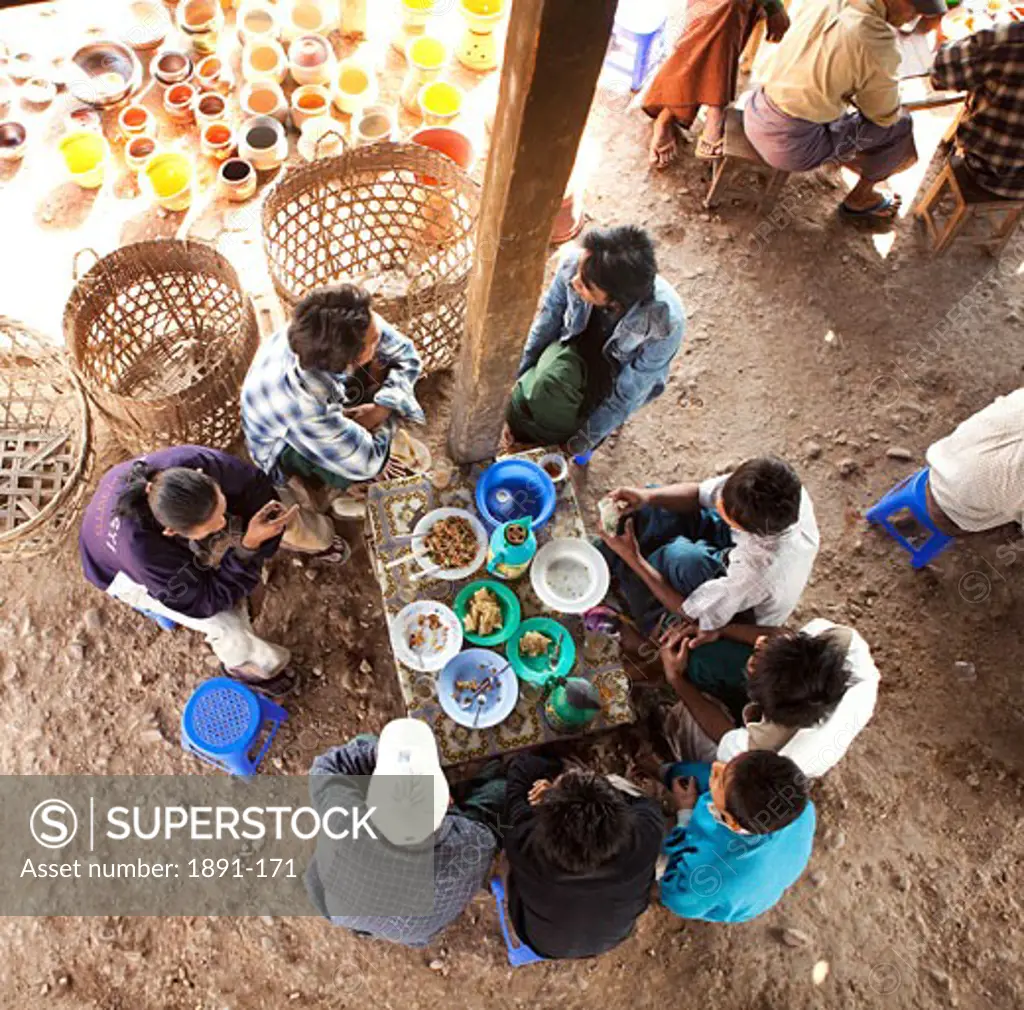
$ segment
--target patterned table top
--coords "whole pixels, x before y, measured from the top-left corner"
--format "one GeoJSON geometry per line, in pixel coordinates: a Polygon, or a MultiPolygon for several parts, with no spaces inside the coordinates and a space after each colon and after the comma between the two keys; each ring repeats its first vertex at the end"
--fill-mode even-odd
{"type": "MultiPolygon", "coordinates": [[[[389,621],[408,603],[421,598],[451,603],[458,591],[469,582],[489,577],[483,568],[468,579],[454,583],[426,578],[412,583],[408,578],[419,566],[405,564],[387,571],[383,565],[409,551],[409,541],[396,543],[396,538],[410,534],[419,519],[434,508],[449,506],[467,509],[475,514],[474,489],[477,477],[487,468],[484,463],[421,476],[378,482],[368,492],[367,510],[372,561],[389,621]]],[[[542,717],[541,691],[520,680],[517,706],[501,726],[477,731],[459,726],[440,709],[435,688],[435,675],[415,671],[395,660],[399,684],[409,715],[426,721],[434,731],[444,764],[450,765],[534,746],[565,737],[554,732],[542,717]]],[[[618,642],[603,635],[584,632],[581,617],[550,612],[535,596],[528,573],[509,584],[521,601],[523,618],[546,614],[559,620],[572,634],[578,649],[578,660],[572,675],[593,681],[602,693],[603,711],[584,731],[590,735],[636,719],[629,698],[630,681],[624,670],[618,642]]],[[[586,532],[571,480],[559,483],[555,516],[538,534],[538,546],[555,537],[584,537],[586,532]]],[[[521,456],[537,461],[545,452],[533,449],[521,456]]]]}

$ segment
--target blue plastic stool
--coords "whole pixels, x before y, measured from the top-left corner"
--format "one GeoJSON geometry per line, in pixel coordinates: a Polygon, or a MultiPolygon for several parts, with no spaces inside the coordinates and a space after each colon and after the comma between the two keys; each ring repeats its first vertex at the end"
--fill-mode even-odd
{"type": "Polygon", "coordinates": [[[916,569],[924,567],[953,542],[954,538],[947,535],[937,528],[929,515],[926,492],[929,470],[925,468],[905,479],[893,488],[876,504],[867,511],[866,518],[869,522],[880,524],[899,545],[911,555],[912,566],[916,569]],[[923,543],[915,544],[906,538],[890,520],[899,512],[909,512],[915,521],[928,532],[929,536],[923,543]]]}
{"type": "Polygon", "coordinates": [[[542,962],[547,959],[538,954],[516,936],[507,917],[506,895],[503,883],[500,877],[493,877],[490,883],[490,889],[495,898],[501,927],[506,944],[509,963],[514,968],[542,962]]]}
{"type": "Polygon", "coordinates": [[[178,626],[176,622],[169,618],[160,614],[144,609],[139,609],[138,612],[155,622],[162,630],[169,631],[176,629],[178,626]]]}
{"type": "Polygon", "coordinates": [[[663,0],[619,0],[609,49],[604,62],[605,66],[623,73],[630,77],[630,90],[635,93],[642,88],[647,78],[664,57],[665,51],[664,35],[667,19],[666,6],[663,0]]]}
{"type": "Polygon", "coordinates": [[[191,695],[182,716],[182,747],[201,759],[232,774],[249,776],[254,774],[268,750],[280,724],[288,719],[286,710],[244,685],[228,678],[218,677],[205,682],[191,695]]]}

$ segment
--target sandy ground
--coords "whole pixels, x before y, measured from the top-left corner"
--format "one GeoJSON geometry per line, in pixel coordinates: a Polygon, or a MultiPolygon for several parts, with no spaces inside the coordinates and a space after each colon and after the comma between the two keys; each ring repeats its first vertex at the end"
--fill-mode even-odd
{"type": "MultiPolygon", "coordinates": [[[[662,273],[679,288],[688,308],[688,334],[666,393],[595,457],[581,490],[588,505],[614,484],[702,477],[754,453],[775,452],[797,464],[815,501],[823,542],[815,572],[794,621],[824,616],[854,624],[871,644],[883,677],[877,715],[840,767],[815,788],[820,824],[811,868],[777,908],[748,925],[689,924],[652,907],[631,940],[598,961],[508,970],[492,904],[482,893],[435,946],[422,953],[359,941],[317,919],[1,919],[0,1006],[212,1010],[469,1007],[714,1007],[718,1010],[803,1010],[807,1008],[1010,1008],[1024,1005],[1021,929],[1022,744],[1020,534],[991,534],[949,550],[932,570],[915,574],[893,543],[865,528],[860,512],[922,458],[926,446],[961,419],[1022,382],[1020,243],[998,262],[958,251],[937,262],[923,254],[906,219],[881,241],[835,221],[836,191],[810,178],[771,230],[742,207],[703,213],[704,167],[688,156],[664,175],[648,175],[644,155],[649,128],[642,115],[609,101],[596,105],[591,129],[603,157],[590,176],[588,208],[594,223],[642,222],[657,239],[662,273]],[[811,969],[820,960],[831,966],[827,980],[815,987],[811,969]],[[792,947],[780,938],[789,926],[807,941],[792,947]],[[909,451],[910,462],[888,457],[892,449],[909,451]]],[[[191,688],[211,673],[203,643],[185,631],[163,632],[85,585],[71,544],[43,563],[3,563],[0,769],[5,773],[199,773],[176,743],[181,707],[191,688]]],[[[275,559],[262,629],[291,646],[311,673],[267,770],[300,775],[322,748],[400,714],[379,603],[363,551],[340,571],[275,559]]],[[[431,444],[440,449],[455,383],[443,375],[424,384],[431,444]]],[[[932,145],[942,123],[924,120],[932,145]]],[[[912,190],[925,166],[900,181],[912,190]]]]}

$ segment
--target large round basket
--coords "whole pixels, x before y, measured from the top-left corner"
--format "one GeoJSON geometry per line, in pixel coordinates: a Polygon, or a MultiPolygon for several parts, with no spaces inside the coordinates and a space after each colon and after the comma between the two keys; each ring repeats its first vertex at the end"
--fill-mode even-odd
{"type": "Polygon", "coordinates": [[[263,205],[263,237],[274,287],[289,310],[317,287],[342,282],[356,283],[374,294],[374,306],[383,318],[413,339],[428,373],[452,366],[465,325],[466,295],[475,246],[475,229],[479,211],[480,188],[458,165],[440,153],[417,145],[385,143],[353,148],[336,157],[324,158],[289,171],[269,193],[263,205]]]}
{"type": "Polygon", "coordinates": [[[255,311],[228,259],[206,244],[173,240],[154,240],[127,245],[98,260],[78,281],[64,311],[64,332],[77,377],[122,444],[134,454],[173,444],[192,443],[227,449],[240,435],[240,388],[259,342],[255,311]]]}
{"type": "Polygon", "coordinates": [[[0,316],[0,555],[26,557],[40,554],[56,548],[78,518],[91,467],[89,416],[84,394],[68,367],[63,350],[29,328],[7,317],[0,316]]]}

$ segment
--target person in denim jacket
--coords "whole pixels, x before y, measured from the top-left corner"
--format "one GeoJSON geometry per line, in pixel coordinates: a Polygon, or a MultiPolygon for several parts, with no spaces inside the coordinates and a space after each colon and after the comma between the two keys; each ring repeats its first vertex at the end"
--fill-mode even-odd
{"type": "Polygon", "coordinates": [[[658,273],[653,245],[645,230],[631,226],[589,230],[581,241],[582,248],[567,255],[558,270],[527,339],[506,419],[503,446],[507,450],[513,442],[531,445],[561,444],[581,454],[597,446],[636,411],[665,391],[670,365],[682,343],[686,315],[676,291],[658,273]]]}

